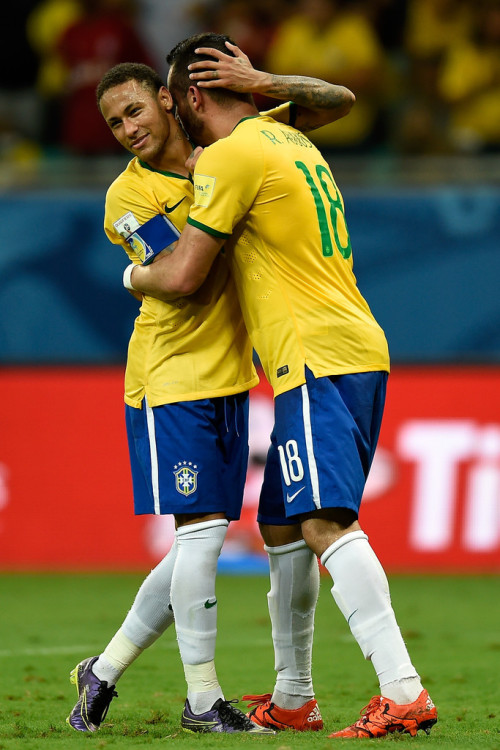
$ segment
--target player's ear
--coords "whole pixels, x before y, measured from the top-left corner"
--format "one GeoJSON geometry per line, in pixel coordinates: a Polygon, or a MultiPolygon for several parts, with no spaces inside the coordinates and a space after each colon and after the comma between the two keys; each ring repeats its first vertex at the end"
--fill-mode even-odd
{"type": "Polygon", "coordinates": [[[174,108],[174,104],[172,96],[168,89],[163,85],[159,91],[159,101],[161,106],[167,111],[172,111],[174,108]]]}
{"type": "Polygon", "coordinates": [[[188,89],[186,96],[188,102],[196,112],[202,105],[203,103],[203,92],[195,85],[191,85],[188,89]]]}

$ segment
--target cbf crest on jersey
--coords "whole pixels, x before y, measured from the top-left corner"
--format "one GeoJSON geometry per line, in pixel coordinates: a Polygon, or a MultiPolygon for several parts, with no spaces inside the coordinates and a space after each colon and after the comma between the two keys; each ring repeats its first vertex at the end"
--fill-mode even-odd
{"type": "Polygon", "coordinates": [[[197,490],[197,477],[198,473],[197,469],[197,465],[184,461],[174,466],[175,488],[181,495],[188,496],[197,490]]]}

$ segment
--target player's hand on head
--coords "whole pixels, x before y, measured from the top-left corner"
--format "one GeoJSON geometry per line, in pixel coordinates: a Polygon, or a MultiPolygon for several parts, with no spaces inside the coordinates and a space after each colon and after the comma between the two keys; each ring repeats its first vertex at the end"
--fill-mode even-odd
{"type": "Polygon", "coordinates": [[[198,146],[193,150],[188,158],[185,163],[186,168],[192,173],[194,170],[199,157],[203,151],[203,148],[198,146]]]}
{"type": "Polygon", "coordinates": [[[200,87],[209,88],[220,87],[239,92],[250,92],[256,90],[261,79],[266,74],[254,69],[247,55],[234,44],[226,41],[226,46],[235,56],[228,54],[216,49],[202,46],[194,51],[198,54],[216,58],[192,63],[187,67],[190,71],[190,79],[200,87]]]}

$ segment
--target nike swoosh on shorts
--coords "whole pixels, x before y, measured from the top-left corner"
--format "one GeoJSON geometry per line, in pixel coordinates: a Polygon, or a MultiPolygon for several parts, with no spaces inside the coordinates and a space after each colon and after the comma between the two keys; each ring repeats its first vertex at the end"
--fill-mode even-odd
{"type": "Polygon", "coordinates": [[[297,495],[305,489],[305,486],[303,486],[296,492],[292,495],[290,497],[287,492],[286,499],[288,503],[289,503],[293,501],[297,495]]]}

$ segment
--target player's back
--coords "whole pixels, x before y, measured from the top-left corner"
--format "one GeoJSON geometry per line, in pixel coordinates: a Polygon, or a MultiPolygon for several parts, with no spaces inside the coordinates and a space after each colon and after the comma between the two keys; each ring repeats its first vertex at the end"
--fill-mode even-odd
{"type": "Polygon", "coordinates": [[[279,393],[304,382],[304,364],[318,376],[389,368],[388,352],[385,337],[359,290],[353,273],[351,245],[345,219],[343,201],[328,165],[316,147],[299,131],[261,115],[241,121],[230,136],[210,146],[202,156],[197,167],[207,177],[207,197],[197,196],[189,219],[231,236],[226,245],[248,330],[267,375],[279,393]],[[210,175],[218,178],[212,183],[210,175]]]}

